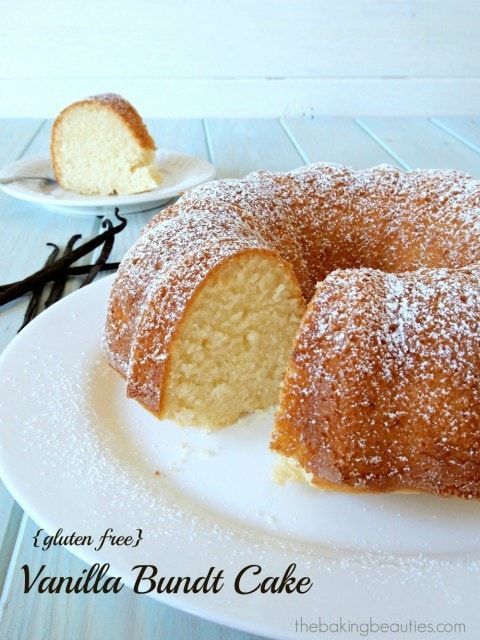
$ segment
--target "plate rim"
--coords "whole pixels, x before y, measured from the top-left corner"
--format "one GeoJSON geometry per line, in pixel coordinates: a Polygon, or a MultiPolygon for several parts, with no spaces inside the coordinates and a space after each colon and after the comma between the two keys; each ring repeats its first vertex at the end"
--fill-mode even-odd
{"type": "MultiPolygon", "coordinates": [[[[137,194],[131,194],[104,196],[74,194],[75,197],[55,197],[39,192],[18,190],[15,186],[15,182],[3,185],[0,184],[0,189],[9,196],[23,201],[32,202],[44,206],[51,206],[53,212],[55,207],[71,207],[80,209],[105,208],[111,208],[145,203],[162,202],[179,195],[185,191],[216,178],[216,169],[210,161],[203,157],[166,148],[159,148],[155,151],[157,156],[173,157],[190,161],[194,160],[204,174],[200,180],[195,180],[184,189],[179,189],[178,185],[162,189],[161,187],[137,194]]],[[[22,167],[27,167],[32,163],[45,162],[50,165],[50,155],[43,153],[16,160],[3,166],[0,171],[0,175],[6,174],[22,167]]]]}

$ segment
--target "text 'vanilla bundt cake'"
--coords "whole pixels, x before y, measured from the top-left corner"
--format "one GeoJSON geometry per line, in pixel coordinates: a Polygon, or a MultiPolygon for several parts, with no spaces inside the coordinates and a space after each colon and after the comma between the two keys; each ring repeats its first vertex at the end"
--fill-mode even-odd
{"type": "Polygon", "coordinates": [[[187,193],[175,204],[154,217],[122,262],[111,293],[104,340],[105,353],[111,365],[127,379],[127,393],[161,416],[181,423],[217,426],[232,423],[241,415],[279,402],[271,447],[287,461],[294,473],[315,484],[351,491],[419,491],[441,495],[480,496],[480,182],[456,171],[400,171],[386,165],[363,171],[321,163],[283,174],[260,172],[239,180],[217,180],[187,193]]]}
{"type": "Polygon", "coordinates": [[[155,163],[155,144],[140,116],[130,103],[117,94],[102,94],[85,99],[70,105],[59,114],[53,125],[51,141],[51,156],[53,168],[57,182],[65,189],[82,194],[113,195],[140,193],[156,188],[161,180],[161,174],[155,163]]]}

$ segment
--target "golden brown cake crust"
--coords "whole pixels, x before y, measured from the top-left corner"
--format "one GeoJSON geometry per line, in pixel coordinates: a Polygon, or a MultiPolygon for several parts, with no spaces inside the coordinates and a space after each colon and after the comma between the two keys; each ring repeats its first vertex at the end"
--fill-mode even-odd
{"type": "Polygon", "coordinates": [[[146,150],[156,150],[155,143],[148,131],[140,115],[132,105],[120,95],[112,93],[105,93],[86,98],[71,104],[62,110],[55,120],[52,129],[50,148],[52,166],[57,180],[61,185],[61,173],[56,156],[56,147],[58,140],[59,129],[63,119],[69,111],[83,105],[91,105],[96,106],[100,105],[109,109],[118,116],[129,129],[142,148],[146,150]]]}
{"type": "Polygon", "coordinates": [[[417,490],[442,495],[478,497],[480,490],[480,341],[480,267],[457,269],[425,269],[403,274],[392,274],[366,269],[335,271],[320,284],[300,327],[285,380],[272,443],[272,449],[297,460],[319,486],[328,483],[350,490],[389,491],[417,490]]]}
{"type": "Polygon", "coordinates": [[[127,378],[128,393],[156,411],[161,411],[161,379],[168,371],[169,346],[194,294],[217,265],[246,251],[261,251],[290,265],[306,301],[311,301],[299,334],[285,382],[272,448],[299,461],[318,481],[354,490],[390,491],[411,489],[444,495],[480,496],[480,428],[477,408],[480,397],[480,371],[478,327],[480,282],[476,265],[480,264],[480,182],[454,171],[402,171],[385,165],[362,171],[329,164],[317,164],[284,174],[259,172],[240,180],[218,180],[186,193],[177,203],[153,217],[121,264],[111,295],[104,340],[108,361],[127,378]],[[342,310],[342,323],[349,323],[348,341],[342,334],[342,324],[328,324],[342,310]],[[403,333],[397,328],[402,321],[406,328],[403,333]]]}

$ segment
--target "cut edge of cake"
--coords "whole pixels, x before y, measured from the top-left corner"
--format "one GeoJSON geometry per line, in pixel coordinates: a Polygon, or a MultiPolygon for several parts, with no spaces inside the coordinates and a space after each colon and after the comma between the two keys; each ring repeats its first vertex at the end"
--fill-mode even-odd
{"type": "Polygon", "coordinates": [[[163,177],[156,163],[155,144],[139,114],[129,102],[117,94],[107,93],[90,97],[76,102],[66,107],[56,118],[52,130],[50,151],[53,170],[57,181],[64,189],[85,195],[127,195],[151,190],[157,187],[163,177]]]}
{"type": "Polygon", "coordinates": [[[275,404],[281,382],[305,305],[296,280],[284,264],[261,252],[246,252],[233,257],[217,267],[189,302],[172,346],[159,417],[171,419],[179,424],[200,426],[211,430],[231,424],[243,415],[267,408],[275,404]]]}

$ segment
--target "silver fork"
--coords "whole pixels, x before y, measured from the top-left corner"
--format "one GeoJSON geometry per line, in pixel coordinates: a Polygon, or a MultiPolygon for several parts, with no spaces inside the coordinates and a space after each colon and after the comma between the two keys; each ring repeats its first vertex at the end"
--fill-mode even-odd
{"type": "Polygon", "coordinates": [[[39,180],[43,181],[47,183],[52,183],[52,184],[56,183],[56,180],[52,178],[44,176],[9,176],[5,177],[0,177],[0,185],[4,185],[12,183],[17,181],[24,180],[39,180]]]}

